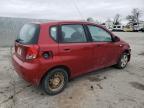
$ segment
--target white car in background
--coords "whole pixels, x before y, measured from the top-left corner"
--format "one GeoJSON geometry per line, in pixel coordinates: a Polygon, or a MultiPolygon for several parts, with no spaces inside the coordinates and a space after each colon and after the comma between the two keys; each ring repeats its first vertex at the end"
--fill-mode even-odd
{"type": "Polygon", "coordinates": [[[122,25],[114,25],[112,31],[123,31],[124,26],[122,25]]]}

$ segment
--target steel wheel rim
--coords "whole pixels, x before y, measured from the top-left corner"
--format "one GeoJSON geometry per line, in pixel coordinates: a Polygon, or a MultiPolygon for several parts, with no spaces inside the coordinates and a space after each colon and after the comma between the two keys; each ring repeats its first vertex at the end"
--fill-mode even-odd
{"type": "Polygon", "coordinates": [[[64,85],[64,75],[60,72],[56,72],[58,73],[53,74],[49,80],[48,82],[48,86],[50,90],[56,92],[54,91],[59,91],[61,88],[62,90],[62,88],[64,85]]]}
{"type": "Polygon", "coordinates": [[[121,60],[121,67],[125,67],[127,65],[128,59],[127,55],[123,55],[123,56],[121,60]]]}

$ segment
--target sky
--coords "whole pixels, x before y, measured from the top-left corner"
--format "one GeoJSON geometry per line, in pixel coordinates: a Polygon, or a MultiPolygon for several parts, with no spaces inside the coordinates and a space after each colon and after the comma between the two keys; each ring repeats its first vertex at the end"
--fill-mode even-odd
{"type": "Polygon", "coordinates": [[[30,18],[41,19],[60,20],[73,20],[86,19],[89,17],[91,17],[101,21],[108,19],[112,19],[118,13],[120,14],[122,19],[125,19],[126,16],[130,14],[131,14],[131,10],[134,8],[139,8],[143,13],[141,19],[144,20],[144,0],[0,0],[0,16],[11,17],[30,18]]]}

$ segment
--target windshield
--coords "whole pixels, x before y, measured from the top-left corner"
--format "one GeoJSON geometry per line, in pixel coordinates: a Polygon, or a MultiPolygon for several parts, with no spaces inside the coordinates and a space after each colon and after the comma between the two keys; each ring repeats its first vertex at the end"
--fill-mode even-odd
{"type": "Polygon", "coordinates": [[[18,42],[25,44],[36,44],[37,43],[40,30],[40,28],[39,24],[26,24],[21,28],[20,33],[17,39],[18,42]]]}

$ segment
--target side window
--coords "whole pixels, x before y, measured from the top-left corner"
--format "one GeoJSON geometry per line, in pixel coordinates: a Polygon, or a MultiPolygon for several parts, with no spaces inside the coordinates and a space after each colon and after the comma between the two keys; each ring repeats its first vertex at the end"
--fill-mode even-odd
{"type": "Polygon", "coordinates": [[[93,41],[106,42],[111,42],[112,41],[111,36],[108,32],[101,28],[94,26],[88,25],[88,28],[93,40],[93,41]]]}
{"type": "Polygon", "coordinates": [[[61,42],[71,43],[75,42],[79,43],[77,42],[86,42],[87,41],[85,33],[82,25],[62,25],[61,27],[62,35],[61,42]]]}
{"type": "Polygon", "coordinates": [[[57,40],[57,27],[56,26],[52,26],[50,29],[50,33],[51,37],[55,40],[57,40]]]}

